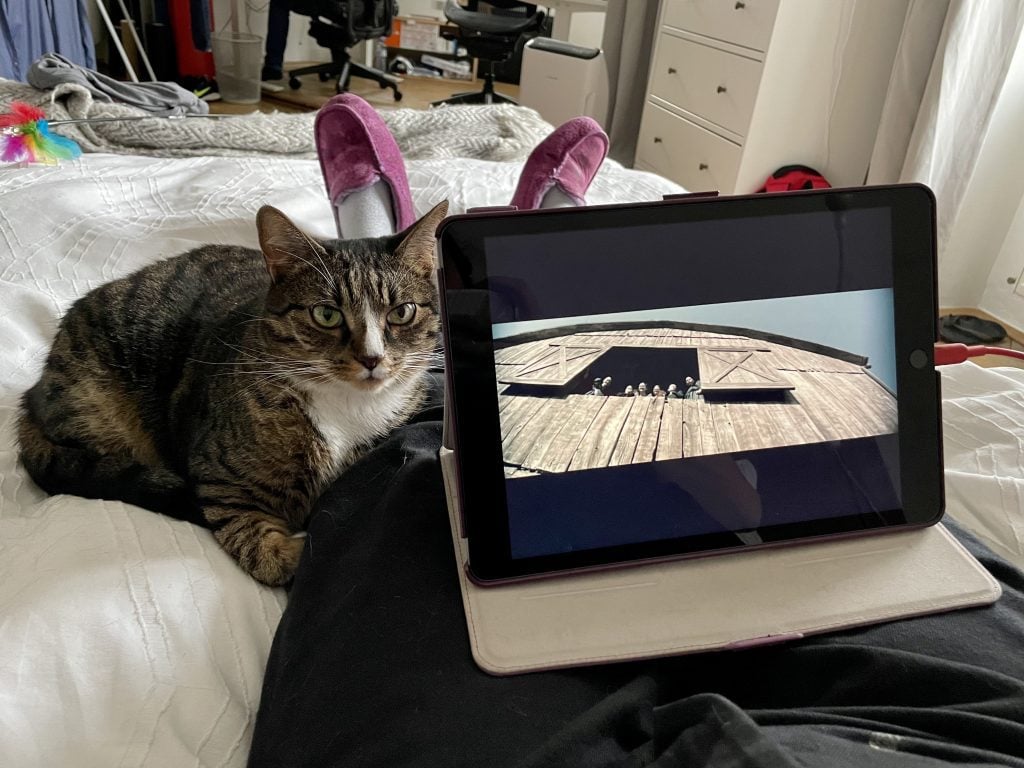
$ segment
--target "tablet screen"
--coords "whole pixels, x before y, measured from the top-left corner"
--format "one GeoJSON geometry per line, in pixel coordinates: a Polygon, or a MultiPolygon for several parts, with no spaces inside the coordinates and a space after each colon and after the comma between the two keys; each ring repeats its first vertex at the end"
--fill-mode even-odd
{"type": "Polygon", "coordinates": [[[829,520],[865,528],[904,520],[894,274],[894,214],[891,205],[614,226],[569,227],[563,231],[499,232],[481,237],[504,503],[507,555],[511,562],[578,555],[585,552],[664,551],[694,548],[754,544],[790,538],[806,530],[829,531],[829,520]]]}

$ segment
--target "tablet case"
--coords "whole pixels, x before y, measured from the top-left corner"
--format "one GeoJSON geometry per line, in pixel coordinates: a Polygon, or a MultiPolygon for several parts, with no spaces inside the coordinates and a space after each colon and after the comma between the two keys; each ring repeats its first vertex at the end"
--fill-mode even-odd
{"type": "Polygon", "coordinates": [[[992,603],[1000,597],[1001,586],[941,524],[922,529],[874,534],[851,539],[791,544],[787,546],[571,574],[493,586],[478,586],[467,577],[468,546],[461,534],[461,510],[456,479],[456,458],[451,446],[450,409],[446,408],[441,462],[461,588],[473,657],[482,670],[499,675],[714,650],[748,648],[866,624],[992,603]]]}

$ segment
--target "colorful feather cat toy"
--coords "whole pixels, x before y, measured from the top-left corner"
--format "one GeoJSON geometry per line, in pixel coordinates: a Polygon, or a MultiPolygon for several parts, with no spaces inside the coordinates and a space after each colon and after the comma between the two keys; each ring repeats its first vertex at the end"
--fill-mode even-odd
{"type": "Polygon", "coordinates": [[[44,111],[36,107],[20,102],[11,102],[11,113],[0,115],[0,162],[57,164],[61,160],[74,159],[82,153],[75,141],[50,133],[44,111]]]}

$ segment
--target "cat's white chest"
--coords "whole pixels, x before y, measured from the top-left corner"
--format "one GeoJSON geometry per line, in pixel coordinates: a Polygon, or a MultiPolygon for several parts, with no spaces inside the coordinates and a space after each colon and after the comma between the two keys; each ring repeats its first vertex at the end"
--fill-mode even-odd
{"type": "Polygon", "coordinates": [[[330,469],[324,479],[333,479],[352,459],[354,450],[386,434],[393,425],[396,415],[404,410],[412,391],[410,385],[397,383],[381,391],[361,391],[342,383],[312,384],[307,387],[307,414],[324,441],[329,457],[330,469]]]}

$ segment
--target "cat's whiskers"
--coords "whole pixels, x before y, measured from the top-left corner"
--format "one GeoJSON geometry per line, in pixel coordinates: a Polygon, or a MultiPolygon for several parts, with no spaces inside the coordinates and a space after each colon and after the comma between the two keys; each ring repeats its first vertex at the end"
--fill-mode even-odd
{"type": "Polygon", "coordinates": [[[280,360],[289,361],[293,359],[286,356],[278,355],[268,352],[264,349],[260,349],[234,344],[218,338],[219,341],[230,349],[241,355],[252,358],[257,358],[261,356],[272,358],[277,358],[280,360]]]}
{"type": "Polygon", "coordinates": [[[286,251],[282,249],[282,253],[303,262],[323,278],[329,289],[331,295],[333,295],[335,286],[326,264],[321,256],[315,249],[311,249],[316,255],[322,266],[318,266],[298,253],[291,251],[286,251]]]}

